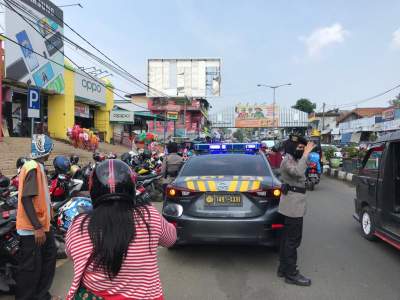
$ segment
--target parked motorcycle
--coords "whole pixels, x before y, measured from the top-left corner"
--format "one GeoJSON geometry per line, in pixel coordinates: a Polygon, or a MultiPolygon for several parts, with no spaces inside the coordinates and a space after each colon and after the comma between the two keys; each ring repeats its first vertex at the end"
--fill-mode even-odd
{"type": "Polygon", "coordinates": [[[322,172],[320,162],[320,156],[317,152],[313,152],[309,154],[308,163],[306,171],[306,186],[309,190],[313,191],[315,189],[315,185],[319,184],[320,180],[320,177],[322,172]]]}

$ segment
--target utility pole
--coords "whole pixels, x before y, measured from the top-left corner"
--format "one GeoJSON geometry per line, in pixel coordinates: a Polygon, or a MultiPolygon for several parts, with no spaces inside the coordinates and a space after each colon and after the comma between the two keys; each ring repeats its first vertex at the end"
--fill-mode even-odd
{"type": "Polygon", "coordinates": [[[323,106],[323,110],[322,125],[322,131],[324,131],[325,127],[325,110],[326,104],[324,101],[323,106]]]}

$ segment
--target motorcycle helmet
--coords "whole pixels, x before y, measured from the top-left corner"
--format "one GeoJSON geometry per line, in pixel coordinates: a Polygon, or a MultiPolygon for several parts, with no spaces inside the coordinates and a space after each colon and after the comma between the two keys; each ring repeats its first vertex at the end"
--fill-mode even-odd
{"type": "Polygon", "coordinates": [[[74,218],[80,214],[88,212],[93,209],[92,203],[90,198],[82,197],[74,197],[63,206],[60,208],[60,212],[58,216],[57,222],[58,228],[62,231],[66,232],[68,230],[74,219],[74,218]]]}
{"type": "Polygon", "coordinates": [[[130,153],[131,152],[125,152],[127,153],[123,153],[120,158],[122,161],[129,165],[131,165],[131,161],[132,157],[130,153]]]}
{"type": "Polygon", "coordinates": [[[134,173],[128,165],[120,160],[110,159],[100,163],[96,166],[92,173],[89,184],[89,190],[94,208],[102,202],[117,199],[116,197],[110,197],[110,195],[121,196],[117,200],[133,201],[135,200],[136,190],[136,186],[134,173]]]}
{"type": "Polygon", "coordinates": [[[117,157],[117,155],[116,154],[111,152],[111,153],[108,154],[107,159],[116,159],[117,157]]]}
{"type": "Polygon", "coordinates": [[[75,155],[71,155],[70,157],[70,161],[72,165],[77,165],[79,162],[79,156],[75,155]]]}
{"type": "Polygon", "coordinates": [[[63,156],[56,156],[53,161],[53,165],[57,174],[66,174],[69,172],[71,165],[70,161],[67,157],[63,156]]]}
{"type": "Polygon", "coordinates": [[[16,164],[16,169],[20,170],[19,169],[25,164],[26,161],[27,163],[28,159],[24,157],[21,157],[17,159],[16,164]]]}
{"type": "Polygon", "coordinates": [[[100,162],[105,160],[105,155],[101,153],[96,152],[94,153],[93,154],[93,158],[96,162],[100,162]]]}
{"type": "Polygon", "coordinates": [[[52,139],[47,136],[43,134],[36,134],[32,136],[31,147],[31,157],[32,159],[36,159],[48,156],[52,152],[54,145],[52,139]]]}
{"type": "Polygon", "coordinates": [[[7,177],[1,174],[0,175],[0,188],[4,188],[3,189],[8,187],[10,184],[10,179],[7,177]]]}
{"type": "Polygon", "coordinates": [[[143,160],[151,159],[152,155],[151,151],[146,149],[146,151],[145,149],[142,155],[143,160]]]}

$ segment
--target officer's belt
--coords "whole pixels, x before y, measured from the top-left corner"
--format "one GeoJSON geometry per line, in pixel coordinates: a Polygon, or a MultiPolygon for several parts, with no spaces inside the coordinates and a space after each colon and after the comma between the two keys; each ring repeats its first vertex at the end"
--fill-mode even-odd
{"type": "Polygon", "coordinates": [[[299,187],[293,186],[289,186],[289,191],[293,191],[292,192],[305,194],[306,192],[306,188],[299,187]]]}

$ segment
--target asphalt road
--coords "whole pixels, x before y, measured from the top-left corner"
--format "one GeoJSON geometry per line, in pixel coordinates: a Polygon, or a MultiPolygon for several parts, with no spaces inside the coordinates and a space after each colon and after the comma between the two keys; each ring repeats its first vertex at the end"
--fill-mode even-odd
{"type": "MultiPolygon", "coordinates": [[[[359,233],[359,226],[352,218],[355,189],[343,183],[329,178],[323,178],[322,182],[309,196],[309,207],[305,222],[303,242],[299,252],[299,265],[302,272],[313,279],[313,285],[309,287],[298,287],[285,284],[283,280],[276,277],[277,261],[277,254],[270,250],[259,247],[219,247],[215,246],[187,247],[171,251],[160,248],[159,257],[161,276],[166,299],[222,299],[331,299],[400,300],[400,252],[383,242],[370,242],[362,238],[359,233]]],[[[65,295],[72,276],[71,264],[67,261],[60,261],[53,287],[54,294],[65,295]]]]}

